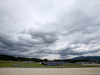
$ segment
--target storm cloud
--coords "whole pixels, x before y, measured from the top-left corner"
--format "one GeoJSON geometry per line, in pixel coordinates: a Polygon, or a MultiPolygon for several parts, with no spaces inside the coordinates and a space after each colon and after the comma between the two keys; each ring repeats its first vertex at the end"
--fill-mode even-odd
{"type": "Polygon", "coordinates": [[[4,1],[0,1],[0,54],[4,54],[16,56],[28,57],[32,57],[44,59],[46,58],[49,59],[66,59],[75,57],[80,56],[100,56],[100,1],[98,0],[83,0],[85,1],[77,0],[62,0],[64,1],[58,0],[11,0],[2,0],[4,1]]]}

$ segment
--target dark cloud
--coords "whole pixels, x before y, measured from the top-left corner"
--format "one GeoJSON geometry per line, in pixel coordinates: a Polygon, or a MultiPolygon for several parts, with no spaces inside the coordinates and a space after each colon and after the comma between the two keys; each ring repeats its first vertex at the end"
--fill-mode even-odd
{"type": "Polygon", "coordinates": [[[59,58],[63,59],[67,58],[71,58],[79,56],[97,55],[100,56],[100,31],[100,14],[99,16],[100,10],[99,6],[100,1],[96,0],[86,0],[82,1],[78,0],[65,0],[61,1],[59,0],[52,0],[48,1],[44,0],[43,1],[37,0],[32,1],[32,0],[27,1],[25,0],[19,1],[21,0],[15,0],[11,1],[5,0],[4,1],[0,1],[0,53],[2,54],[6,54],[16,56],[32,57],[41,58],[46,58],[50,59],[59,58]]]}
{"type": "Polygon", "coordinates": [[[34,39],[35,38],[39,39],[44,42],[49,44],[50,42],[50,44],[56,42],[54,41],[58,40],[57,34],[56,33],[48,32],[36,31],[37,32],[30,30],[29,33],[32,37],[34,39]]]}

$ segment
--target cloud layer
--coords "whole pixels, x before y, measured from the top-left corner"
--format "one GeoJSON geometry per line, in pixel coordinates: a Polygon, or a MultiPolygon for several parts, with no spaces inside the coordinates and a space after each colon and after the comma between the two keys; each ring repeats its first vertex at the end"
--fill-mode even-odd
{"type": "Polygon", "coordinates": [[[83,0],[85,1],[77,0],[62,0],[64,1],[58,0],[49,0],[51,1],[45,0],[12,0],[10,1],[6,0],[2,0],[4,1],[0,1],[0,54],[6,54],[15,56],[30,57],[40,58],[45,59],[43,58],[54,59],[64,59],[71,58],[79,56],[100,56],[100,9],[100,1],[98,0],[83,0]]]}

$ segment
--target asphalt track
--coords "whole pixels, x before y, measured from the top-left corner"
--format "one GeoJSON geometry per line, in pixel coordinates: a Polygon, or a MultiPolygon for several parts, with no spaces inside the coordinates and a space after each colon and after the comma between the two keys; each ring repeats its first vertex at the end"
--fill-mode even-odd
{"type": "Polygon", "coordinates": [[[100,68],[0,68],[0,75],[100,75],[100,68]]]}

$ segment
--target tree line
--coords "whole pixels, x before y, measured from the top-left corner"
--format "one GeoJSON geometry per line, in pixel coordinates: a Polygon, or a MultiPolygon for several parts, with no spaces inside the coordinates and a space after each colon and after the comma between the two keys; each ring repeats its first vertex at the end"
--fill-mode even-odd
{"type": "Polygon", "coordinates": [[[21,57],[17,57],[6,55],[1,55],[0,53],[0,60],[11,61],[33,61],[37,62],[48,61],[47,59],[43,59],[33,58],[29,58],[21,57]]]}

